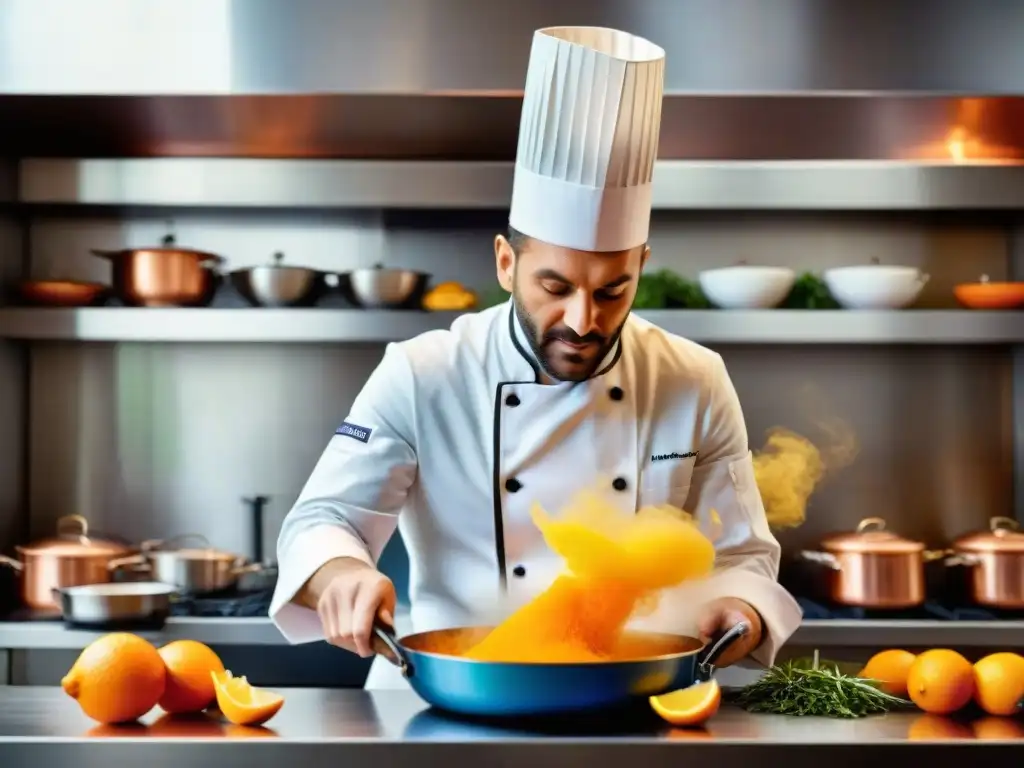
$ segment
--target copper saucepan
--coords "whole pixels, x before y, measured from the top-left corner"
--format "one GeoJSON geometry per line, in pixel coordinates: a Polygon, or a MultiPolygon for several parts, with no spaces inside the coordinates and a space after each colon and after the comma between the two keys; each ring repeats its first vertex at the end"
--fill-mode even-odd
{"type": "Polygon", "coordinates": [[[51,610],[60,608],[53,591],[65,588],[111,582],[112,573],[109,564],[114,560],[131,552],[132,548],[127,545],[105,540],[89,538],[87,520],[77,514],[57,519],[57,537],[17,547],[18,559],[0,555],[0,564],[9,566],[19,572],[21,597],[26,606],[39,610],[51,610]]]}
{"type": "Polygon", "coordinates": [[[990,521],[989,530],[966,535],[956,540],[953,545],[954,555],[946,560],[947,564],[968,567],[968,583],[973,600],[980,605],[996,608],[1014,610],[1024,608],[1024,533],[1019,530],[1019,524],[1016,520],[1005,517],[992,517],[990,521]]]}
{"type": "Polygon", "coordinates": [[[152,307],[201,306],[211,303],[222,276],[214,269],[224,260],[220,256],[206,252],[178,247],[173,235],[166,235],[160,247],[116,250],[92,250],[94,255],[109,259],[112,264],[113,291],[125,305],[152,307]]]}
{"type": "Polygon", "coordinates": [[[142,543],[141,553],[116,560],[111,563],[111,568],[135,567],[148,573],[153,581],[175,586],[183,593],[197,595],[213,593],[235,587],[241,575],[262,570],[262,564],[249,564],[245,557],[213,548],[203,536],[196,534],[187,534],[166,540],[151,540],[142,543]],[[190,539],[196,539],[202,546],[183,548],[176,546],[190,539]]]}
{"type": "Polygon", "coordinates": [[[18,296],[23,303],[44,307],[85,307],[102,305],[106,301],[109,290],[108,286],[99,283],[67,280],[33,280],[21,282],[18,286],[18,296]]]}
{"type": "Polygon", "coordinates": [[[800,554],[803,559],[824,565],[829,569],[828,593],[831,599],[838,604],[856,607],[880,609],[903,609],[921,605],[926,599],[925,562],[947,558],[949,551],[928,551],[923,543],[901,537],[887,530],[884,518],[872,517],[861,521],[854,532],[834,535],[821,542],[820,551],[805,551],[800,554]]]}

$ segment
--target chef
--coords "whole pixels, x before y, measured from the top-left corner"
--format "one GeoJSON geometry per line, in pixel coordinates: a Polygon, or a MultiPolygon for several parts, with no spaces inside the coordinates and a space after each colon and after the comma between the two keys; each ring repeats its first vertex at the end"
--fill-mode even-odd
{"type": "MultiPolygon", "coordinates": [[[[664,50],[646,40],[612,29],[564,26],[535,32],[527,73],[507,237],[495,237],[496,276],[512,297],[508,303],[457,319],[449,328],[390,345],[331,440],[281,530],[278,546],[279,580],[270,613],[278,628],[292,644],[325,639],[369,657],[373,621],[394,622],[395,587],[375,566],[389,538],[399,529],[410,558],[410,628],[415,632],[488,623],[544,590],[560,567],[529,518],[532,503],[556,514],[580,489],[600,489],[625,513],[665,503],[693,512],[705,527],[716,521],[716,573],[707,581],[663,598],[652,621],[665,631],[711,635],[744,620],[753,628],[721,661],[727,664],[749,655],[767,665],[801,620],[798,605],[777,582],[779,546],[769,531],[754,476],[747,434],[737,395],[719,355],[629,314],[638,279],[649,252],[647,245],[664,76],[664,50]]],[[[367,688],[401,687],[406,683],[381,656],[371,667],[367,688]]]]}

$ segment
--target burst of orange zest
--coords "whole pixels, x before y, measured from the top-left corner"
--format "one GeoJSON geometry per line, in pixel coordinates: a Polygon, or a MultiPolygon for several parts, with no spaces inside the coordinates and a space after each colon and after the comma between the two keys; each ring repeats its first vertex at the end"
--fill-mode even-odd
{"type": "Polygon", "coordinates": [[[245,677],[234,677],[230,671],[210,672],[216,692],[217,706],[226,719],[231,723],[236,725],[259,726],[274,717],[284,704],[284,696],[251,686],[245,677]]]}
{"type": "Polygon", "coordinates": [[[650,703],[655,712],[670,724],[677,726],[695,726],[703,724],[718,711],[721,701],[721,691],[717,682],[713,680],[650,698],[650,703]]]}

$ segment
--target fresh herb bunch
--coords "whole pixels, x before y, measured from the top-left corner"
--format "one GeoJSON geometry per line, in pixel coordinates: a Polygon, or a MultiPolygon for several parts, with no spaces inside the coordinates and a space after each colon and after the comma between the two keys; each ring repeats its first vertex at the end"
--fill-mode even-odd
{"type": "Polygon", "coordinates": [[[799,716],[810,716],[840,718],[857,718],[886,712],[911,704],[904,700],[881,691],[878,682],[844,674],[836,663],[830,662],[821,663],[816,651],[813,660],[794,660],[773,667],[758,681],[741,689],[733,699],[736,704],[751,712],[799,716]]]}
{"type": "Polygon", "coordinates": [[[839,305],[832,295],[823,279],[811,273],[807,272],[799,276],[790,293],[782,304],[782,308],[795,309],[838,309],[839,305]]]}

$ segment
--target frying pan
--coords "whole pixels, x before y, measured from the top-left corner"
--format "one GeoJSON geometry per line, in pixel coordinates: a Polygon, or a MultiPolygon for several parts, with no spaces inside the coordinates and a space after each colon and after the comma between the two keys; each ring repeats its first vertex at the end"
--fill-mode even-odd
{"type": "Polygon", "coordinates": [[[373,630],[382,644],[381,653],[399,668],[414,690],[426,703],[443,710],[470,717],[525,717],[572,714],[626,706],[632,702],[708,680],[721,653],[751,630],[748,624],[740,622],[708,644],[691,637],[651,633],[629,632],[623,637],[622,648],[636,648],[636,655],[625,653],[620,661],[542,664],[487,662],[459,656],[489,634],[493,627],[472,627],[430,631],[397,638],[390,629],[378,623],[373,630]]]}

